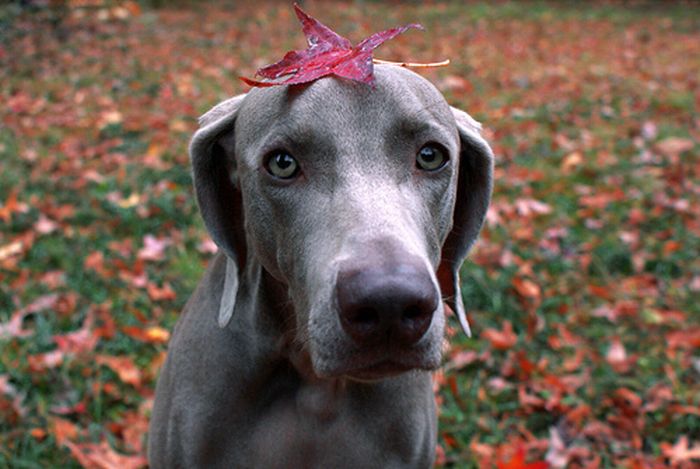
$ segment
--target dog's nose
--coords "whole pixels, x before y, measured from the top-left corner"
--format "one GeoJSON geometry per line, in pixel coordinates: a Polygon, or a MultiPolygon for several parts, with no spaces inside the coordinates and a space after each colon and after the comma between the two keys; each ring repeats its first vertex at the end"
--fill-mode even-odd
{"type": "Polygon", "coordinates": [[[341,268],[337,280],[337,296],[340,320],[343,328],[358,345],[365,346],[385,341],[408,345],[416,343],[428,330],[439,301],[439,294],[431,279],[430,275],[423,264],[408,258],[408,260],[341,268]]]}

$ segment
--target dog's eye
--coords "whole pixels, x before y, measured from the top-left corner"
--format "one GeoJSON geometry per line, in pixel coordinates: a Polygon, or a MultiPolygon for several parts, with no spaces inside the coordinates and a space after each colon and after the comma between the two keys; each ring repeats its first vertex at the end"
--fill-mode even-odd
{"type": "Polygon", "coordinates": [[[290,179],[297,175],[299,171],[299,166],[295,158],[287,152],[283,150],[276,150],[269,154],[265,164],[267,171],[274,177],[282,179],[290,179]]]}
{"type": "Polygon", "coordinates": [[[448,160],[447,153],[444,149],[436,144],[431,143],[423,146],[419,151],[416,157],[417,166],[421,169],[427,171],[435,171],[443,167],[448,160]]]}

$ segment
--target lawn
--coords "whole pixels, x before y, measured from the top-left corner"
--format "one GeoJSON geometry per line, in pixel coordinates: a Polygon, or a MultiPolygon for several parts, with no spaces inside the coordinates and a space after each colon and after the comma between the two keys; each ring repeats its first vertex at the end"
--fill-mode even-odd
{"type": "MultiPolygon", "coordinates": [[[[427,31],[411,31],[380,47],[375,56],[391,60],[432,61],[450,58],[450,66],[422,71],[453,103],[481,121],[497,156],[495,194],[482,236],[463,269],[464,296],[475,337],[465,338],[452,317],[444,368],[435,377],[441,419],[437,467],[471,468],[600,467],[700,467],[700,74],[700,6],[692,3],[614,4],[555,3],[371,2],[307,1],[303,8],[353,41],[397,25],[420,21],[427,31]]],[[[145,438],[157,372],[165,357],[169,333],[215,249],[204,229],[193,198],[186,145],[199,115],[219,101],[248,89],[239,79],[305,44],[290,3],[263,1],[255,4],[187,3],[157,8],[136,3],[78,6],[79,2],[23,9],[13,3],[0,5],[0,308],[0,467],[144,467],[145,438]]]]}

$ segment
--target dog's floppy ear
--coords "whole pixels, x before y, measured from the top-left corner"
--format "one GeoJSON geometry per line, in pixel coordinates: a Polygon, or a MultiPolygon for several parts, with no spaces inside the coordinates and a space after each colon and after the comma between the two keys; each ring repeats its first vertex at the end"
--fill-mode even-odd
{"type": "Polygon", "coordinates": [[[458,181],[452,228],[443,247],[441,261],[438,271],[438,277],[443,294],[447,296],[447,303],[456,314],[465,333],[471,337],[471,333],[462,299],[459,274],[460,268],[467,254],[477,237],[484,221],[491,196],[493,181],[493,153],[486,141],[480,135],[481,125],[465,112],[452,107],[453,114],[458,128],[460,140],[460,155],[458,181]]]}
{"type": "Polygon", "coordinates": [[[244,222],[240,192],[232,178],[235,173],[234,142],[233,131],[238,110],[245,95],[240,95],[222,102],[203,115],[199,120],[200,128],[194,135],[190,144],[190,155],[197,201],[207,229],[215,243],[227,255],[226,273],[218,320],[220,326],[225,327],[232,317],[238,286],[238,274],[243,268],[246,257],[245,236],[243,229],[244,222]]]}

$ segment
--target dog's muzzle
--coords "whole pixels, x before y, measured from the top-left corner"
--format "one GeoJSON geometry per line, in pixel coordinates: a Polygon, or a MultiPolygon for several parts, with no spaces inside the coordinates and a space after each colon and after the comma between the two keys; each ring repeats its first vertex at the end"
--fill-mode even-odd
{"type": "Polygon", "coordinates": [[[393,347],[410,347],[421,339],[429,328],[439,303],[439,294],[424,263],[417,257],[409,254],[401,257],[395,256],[385,258],[347,261],[341,265],[338,273],[336,291],[339,318],[343,329],[360,348],[381,344],[393,347]]]}

